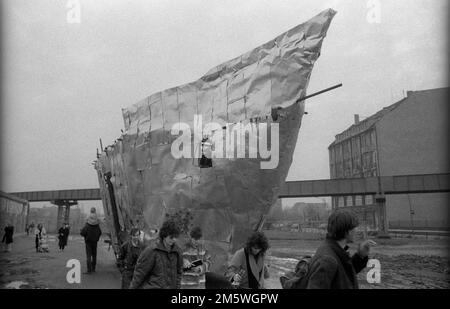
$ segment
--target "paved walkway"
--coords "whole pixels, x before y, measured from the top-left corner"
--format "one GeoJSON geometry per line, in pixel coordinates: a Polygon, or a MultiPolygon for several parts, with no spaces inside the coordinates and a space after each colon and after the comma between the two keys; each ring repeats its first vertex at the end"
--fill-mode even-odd
{"type": "Polygon", "coordinates": [[[121,282],[120,274],[115,265],[115,260],[112,248],[108,252],[108,245],[101,239],[98,244],[97,262],[96,273],[89,275],[82,274],[86,269],[86,260],[84,242],[81,236],[70,236],[67,246],[63,252],[59,251],[57,238],[53,235],[49,235],[49,253],[37,253],[35,250],[35,243],[34,236],[19,235],[14,237],[12,252],[7,253],[3,252],[3,246],[0,255],[0,288],[48,288],[52,289],[56,288],[68,289],[109,289],[120,288],[121,282]],[[69,284],[66,279],[67,273],[71,269],[65,266],[70,259],[76,259],[80,261],[81,265],[81,284],[76,283],[69,284]]]}

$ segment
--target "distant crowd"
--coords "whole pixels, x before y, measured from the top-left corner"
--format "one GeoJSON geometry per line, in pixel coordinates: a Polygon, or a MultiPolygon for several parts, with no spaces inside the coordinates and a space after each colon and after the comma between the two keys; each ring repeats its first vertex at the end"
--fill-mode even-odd
{"type": "MultiPolygon", "coordinates": [[[[157,232],[154,244],[145,246],[143,234],[138,228],[132,228],[127,239],[120,247],[117,258],[117,263],[122,275],[122,289],[197,289],[212,288],[261,289],[265,288],[265,280],[271,275],[265,258],[270,243],[264,233],[257,231],[250,234],[244,247],[236,251],[228,264],[226,272],[221,274],[211,272],[211,267],[214,262],[204,243],[202,229],[197,226],[188,231],[188,241],[180,247],[178,240],[181,234],[181,227],[173,220],[166,220],[157,232]]],[[[301,256],[295,269],[279,278],[283,288],[290,289],[358,289],[356,274],[366,267],[371,246],[376,244],[370,240],[361,241],[353,255],[349,255],[349,244],[353,243],[358,220],[352,213],[344,210],[337,210],[329,216],[327,228],[327,237],[318,248],[313,256],[301,256]]],[[[87,270],[83,274],[92,274],[96,272],[97,256],[97,244],[102,234],[95,209],[92,208],[86,223],[80,233],[85,242],[87,270]]],[[[34,229],[36,252],[48,252],[47,234],[44,225],[31,223],[27,228],[27,234],[34,229]]],[[[14,227],[7,223],[2,241],[5,245],[5,251],[10,253],[13,240],[14,227]]],[[[63,251],[67,244],[70,229],[67,223],[58,230],[59,250],[63,251]]]]}

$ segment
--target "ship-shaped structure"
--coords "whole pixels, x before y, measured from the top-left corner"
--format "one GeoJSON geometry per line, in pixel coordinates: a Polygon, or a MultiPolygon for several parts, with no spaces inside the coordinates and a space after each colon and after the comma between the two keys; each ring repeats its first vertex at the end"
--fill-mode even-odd
{"type": "Polygon", "coordinates": [[[331,8],[322,12],[307,22],[299,25],[257,48],[212,69],[197,81],[156,93],[123,110],[125,131],[114,144],[103,149],[95,164],[107,222],[115,249],[120,243],[122,234],[137,225],[145,234],[160,227],[166,215],[182,209],[189,209],[193,218],[192,224],[201,227],[206,246],[212,254],[213,261],[212,270],[221,273],[230,254],[244,245],[246,239],[251,232],[261,228],[266,215],[278,197],[279,188],[284,182],[290,166],[304,111],[304,102],[298,99],[305,96],[314,63],[319,57],[323,40],[335,13],[331,8]],[[174,150],[180,150],[179,140],[183,134],[190,134],[189,139],[192,143],[191,156],[174,155],[174,150]],[[228,139],[239,125],[248,131],[241,130],[241,140],[238,133],[234,136],[233,147],[228,139]],[[260,149],[271,150],[271,158],[261,155],[260,149]],[[205,128],[205,123],[216,123],[214,129],[205,128]],[[239,154],[239,149],[245,149],[245,155],[239,154]],[[182,129],[193,128],[190,132],[182,129]]]}

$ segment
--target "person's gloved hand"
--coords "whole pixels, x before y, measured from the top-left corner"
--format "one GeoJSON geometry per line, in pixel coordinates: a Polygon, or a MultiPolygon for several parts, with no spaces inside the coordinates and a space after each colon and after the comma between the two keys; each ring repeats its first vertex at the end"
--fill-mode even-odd
{"type": "Polygon", "coordinates": [[[366,257],[369,255],[371,246],[375,246],[378,244],[372,240],[366,240],[362,242],[361,242],[358,247],[358,254],[362,257],[366,257]]]}
{"type": "Polygon", "coordinates": [[[184,259],[183,262],[183,268],[188,269],[186,268],[190,268],[192,264],[186,259],[184,259]]]}

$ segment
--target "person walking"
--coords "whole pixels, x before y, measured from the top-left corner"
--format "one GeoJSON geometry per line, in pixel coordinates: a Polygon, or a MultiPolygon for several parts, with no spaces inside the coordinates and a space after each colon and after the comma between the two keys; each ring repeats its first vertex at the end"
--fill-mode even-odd
{"type": "Polygon", "coordinates": [[[12,248],[13,238],[14,230],[14,226],[9,223],[7,223],[5,228],[4,229],[4,235],[2,239],[2,243],[5,243],[5,248],[4,252],[11,252],[12,248]]]}
{"type": "Polygon", "coordinates": [[[202,231],[200,227],[194,227],[189,234],[189,239],[185,245],[182,252],[183,260],[183,272],[181,284],[181,289],[205,289],[205,275],[209,270],[211,263],[211,257],[208,253],[202,241],[202,231]]]}
{"type": "Polygon", "coordinates": [[[327,235],[324,241],[313,256],[307,276],[307,289],[359,289],[356,274],[365,268],[368,261],[368,257],[370,246],[375,245],[374,241],[366,240],[359,244],[357,252],[351,257],[348,252],[348,245],[354,242],[355,229],[358,225],[357,217],[352,213],[346,210],[336,210],[330,216],[328,220],[327,235]]]}
{"type": "Polygon", "coordinates": [[[270,277],[266,264],[265,266],[265,254],[269,246],[267,237],[261,232],[256,231],[251,234],[248,239],[245,247],[237,251],[234,255],[229,265],[226,276],[235,288],[248,289],[259,289],[264,288],[264,280],[270,277]]]}
{"type": "Polygon", "coordinates": [[[82,229],[80,233],[83,238],[84,238],[85,242],[86,253],[87,259],[87,271],[83,274],[90,274],[96,271],[97,253],[97,244],[99,240],[102,233],[99,225],[99,221],[97,217],[96,210],[93,206],[90,211],[90,214],[85,225],[82,229]]]}
{"type": "Polygon", "coordinates": [[[48,235],[47,235],[45,227],[43,225],[42,229],[39,246],[40,246],[40,251],[43,252],[47,252],[48,254],[49,250],[48,235]]]}
{"type": "Polygon", "coordinates": [[[49,247],[48,243],[46,230],[42,223],[39,223],[35,232],[35,236],[36,236],[35,240],[36,244],[36,252],[49,252],[49,247]]]}
{"type": "Polygon", "coordinates": [[[119,254],[118,261],[120,271],[122,274],[122,289],[128,289],[132,280],[135,267],[138,259],[144,247],[140,237],[140,230],[137,228],[132,228],[130,234],[130,239],[121,245],[119,254]]]}
{"type": "Polygon", "coordinates": [[[64,249],[67,245],[67,242],[69,234],[69,228],[67,223],[66,223],[59,229],[58,233],[59,245],[59,249],[60,251],[64,251],[64,249]]]}
{"type": "Polygon", "coordinates": [[[45,235],[45,229],[44,229],[42,224],[40,223],[38,223],[34,232],[35,232],[35,242],[36,252],[40,252],[42,251],[40,246],[41,242],[43,231],[45,235]]]}
{"type": "Polygon", "coordinates": [[[34,233],[35,229],[35,225],[34,222],[30,222],[32,223],[28,226],[28,232],[30,233],[34,233]]]}
{"type": "Polygon", "coordinates": [[[130,289],[136,289],[140,288],[149,289],[179,289],[181,286],[181,282],[183,262],[182,256],[180,250],[176,243],[177,239],[181,233],[179,226],[174,221],[170,220],[164,222],[159,232],[159,240],[154,248],[148,246],[141,254],[138,259],[133,275],[132,281],[130,285],[130,289]]]}

